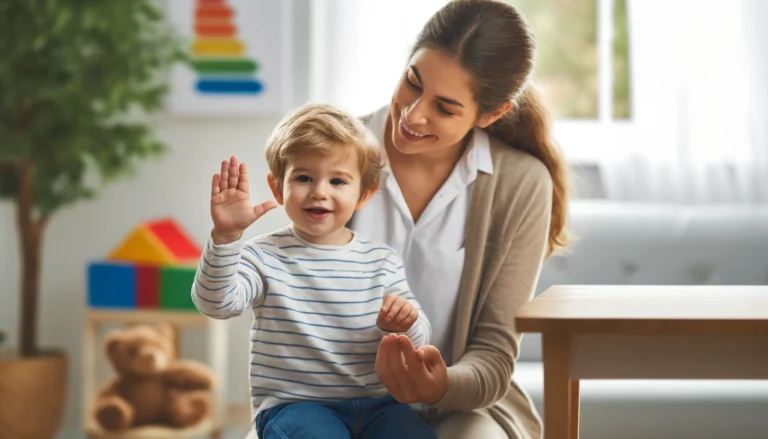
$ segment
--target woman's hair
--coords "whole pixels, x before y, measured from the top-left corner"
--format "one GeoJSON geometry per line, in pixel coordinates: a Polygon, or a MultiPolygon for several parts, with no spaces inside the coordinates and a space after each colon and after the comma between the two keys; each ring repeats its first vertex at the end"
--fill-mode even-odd
{"type": "Polygon", "coordinates": [[[512,6],[497,0],[453,0],[433,15],[417,37],[412,54],[423,48],[439,49],[455,57],[461,65],[474,79],[474,93],[481,114],[486,114],[509,102],[513,104],[509,112],[503,116],[487,129],[490,134],[499,138],[515,148],[531,154],[544,163],[553,181],[553,203],[547,250],[547,256],[559,248],[568,245],[567,231],[568,175],[567,164],[550,134],[550,122],[548,113],[530,82],[534,62],[535,41],[527,22],[512,6]]]}
{"type": "Polygon", "coordinates": [[[289,114],[276,126],[267,142],[266,151],[266,158],[270,171],[274,177],[277,190],[281,190],[287,167],[297,157],[316,154],[329,155],[339,151],[356,153],[361,175],[361,192],[378,189],[381,166],[380,147],[374,136],[357,118],[334,106],[322,103],[307,103],[289,114]]]}

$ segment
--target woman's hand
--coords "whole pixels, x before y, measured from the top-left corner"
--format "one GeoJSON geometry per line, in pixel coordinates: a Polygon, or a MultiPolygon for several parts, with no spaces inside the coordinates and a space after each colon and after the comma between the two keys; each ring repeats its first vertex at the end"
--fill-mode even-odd
{"type": "Polygon", "coordinates": [[[256,206],[251,205],[249,197],[249,183],[246,163],[238,163],[237,157],[232,156],[229,161],[223,160],[221,164],[221,173],[214,174],[212,181],[210,207],[211,215],[214,225],[212,233],[214,244],[225,244],[238,240],[246,228],[267,212],[277,206],[276,201],[268,201],[256,206]]]}
{"type": "Polygon", "coordinates": [[[375,365],[376,374],[382,383],[396,400],[402,403],[419,403],[434,404],[440,401],[445,394],[448,386],[447,368],[437,348],[428,344],[415,350],[408,336],[403,335],[391,334],[383,338],[378,349],[375,365]]]}

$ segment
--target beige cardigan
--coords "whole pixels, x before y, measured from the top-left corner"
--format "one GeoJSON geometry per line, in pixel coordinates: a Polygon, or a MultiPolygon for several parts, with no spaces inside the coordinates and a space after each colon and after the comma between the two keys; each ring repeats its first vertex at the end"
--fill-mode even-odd
{"type": "MultiPolygon", "coordinates": [[[[451,365],[448,369],[449,385],[446,395],[436,405],[438,417],[453,412],[487,411],[513,439],[541,439],[542,423],[530,398],[514,380],[514,372],[522,336],[515,330],[514,314],[532,298],[539,276],[548,238],[553,190],[551,178],[543,163],[531,155],[515,149],[496,138],[490,137],[494,174],[478,173],[473,190],[465,237],[465,262],[460,283],[451,365]]],[[[370,114],[360,118],[367,125],[370,114]]]]}
{"type": "Polygon", "coordinates": [[[436,406],[441,414],[458,411],[486,410],[505,430],[511,439],[539,439],[542,435],[541,421],[530,398],[513,379],[522,335],[515,330],[514,314],[532,298],[539,276],[547,241],[552,201],[552,182],[546,167],[535,157],[510,147],[497,139],[491,137],[491,149],[494,170],[492,175],[479,173],[474,184],[465,240],[465,261],[460,286],[452,363],[449,369],[449,387],[446,394],[436,406]]]}

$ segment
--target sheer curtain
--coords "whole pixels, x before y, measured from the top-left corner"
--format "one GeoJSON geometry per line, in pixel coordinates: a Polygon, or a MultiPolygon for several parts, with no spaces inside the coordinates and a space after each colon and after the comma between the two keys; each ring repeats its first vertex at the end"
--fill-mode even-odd
{"type": "Polygon", "coordinates": [[[311,71],[310,100],[335,103],[356,114],[364,114],[389,103],[396,84],[405,67],[410,50],[419,31],[432,14],[445,4],[447,0],[388,0],[384,1],[358,0],[312,0],[311,5],[312,10],[311,71]]]}
{"type": "Polygon", "coordinates": [[[616,147],[602,160],[601,167],[608,198],[620,200],[686,203],[745,203],[768,202],[768,138],[765,126],[768,121],[768,89],[765,84],[768,55],[768,45],[758,43],[767,39],[768,30],[758,25],[768,17],[768,6],[762,0],[628,0],[630,43],[630,72],[632,108],[632,137],[616,139],[616,147]]]}

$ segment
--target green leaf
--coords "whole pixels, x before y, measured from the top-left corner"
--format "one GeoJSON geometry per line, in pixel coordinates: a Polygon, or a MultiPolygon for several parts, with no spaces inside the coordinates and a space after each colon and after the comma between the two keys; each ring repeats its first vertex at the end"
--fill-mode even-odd
{"type": "Polygon", "coordinates": [[[16,195],[17,175],[13,168],[3,164],[16,159],[30,159],[34,164],[35,211],[39,214],[50,213],[79,201],[93,198],[110,182],[136,174],[142,162],[161,157],[167,150],[147,122],[152,114],[161,110],[167,94],[169,72],[176,64],[189,62],[188,47],[167,22],[155,0],[124,0],[115,2],[67,0],[0,0],[0,198],[13,200],[16,195]]]}

